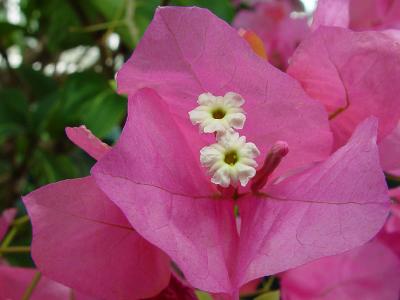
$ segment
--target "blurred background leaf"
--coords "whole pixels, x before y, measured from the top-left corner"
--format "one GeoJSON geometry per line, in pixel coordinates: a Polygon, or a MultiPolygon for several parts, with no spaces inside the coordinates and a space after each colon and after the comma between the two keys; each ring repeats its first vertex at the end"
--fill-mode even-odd
{"type": "Polygon", "coordinates": [[[280,298],[280,291],[278,290],[274,291],[273,291],[265,293],[255,298],[254,300],[279,300],[280,298]]]}

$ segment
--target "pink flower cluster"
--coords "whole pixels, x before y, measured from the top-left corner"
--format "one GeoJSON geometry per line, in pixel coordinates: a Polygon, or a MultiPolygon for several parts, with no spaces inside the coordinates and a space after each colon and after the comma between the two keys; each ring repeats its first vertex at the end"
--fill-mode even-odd
{"type": "MultiPolygon", "coordinates": [[[[395,176],[400,175],[400,84],[400,44],[396,38],[400,17],[400,1],[378,0],[359,1],[320,0],[310,29],[305,19],[292,19],[290,1],[268,1],[256,4],[252,11],[239,13],[234,25],[254,32],[264,41],[267,61],[257,55],[238,31],[205,9],[169,7],[157,9],[153,20],[131,57],[117,74],[118,92],[128,95],[128,117],[119,141],[112,147],[100,142],[86,127],[66,128],[68,138],[97,160],[88,177],[61,181],[41,188],[24,197],[33,228],[32,256],[39,270],[47,277],[92,297],[105,300],[158,299],[196,299],[193,288],[208,292],[218,299],[239,299],[240,288],[252,281],[269,275],[280,274],[282,299],[339,299],[344,300],[367,299],[397,300],[400,294],[400,216],[398,206],[391,204],[383,170],[395,176]],[[236,139],[225,132],[199,134],[199,128],[192,125],[188,114],[196,107],[199,98],[198,116],[207,127],[223,121],[225,127],[238,116],[245,126],[235,127],[236,139]],[[211,173],[234,180],[250,169],[246,140],[260,153],[254,160],[258,167],[245,184],[223,187],[211,182],[211,173]],[[240,96],[240,109],[224,97],[228,92],[240,96]],[[208,171],[200,164],[200,153],[209,166],[208,171]],[[211,93],[214,98],[199,100],[204,93],[211,93]],[[204,148],[212,143],[214,147],[205,153],[204,148]],[[288,71],[283,72],[268,62],[288,71]]],[[[16,285],[33,276],[27,272],[16,285]]],[[[5,275],[11,267],[1,266],[5,275]]],[[[26,270],[15,270],[14,275],[26,270]]]]}

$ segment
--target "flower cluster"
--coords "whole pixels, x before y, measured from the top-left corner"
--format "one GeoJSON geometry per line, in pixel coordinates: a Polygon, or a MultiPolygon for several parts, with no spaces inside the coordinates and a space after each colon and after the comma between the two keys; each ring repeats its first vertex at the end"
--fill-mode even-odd
{"type": "Polygon", "coordinates": [[[245,121],[245,116],[244,112],[241,108],[245,101],[240,95],[232,92],[228,92],[223,96],[216,97],[210,93],[203,93],[198,98],[198,107],[188,113],[193,124],[199,124],[200,130],[205,133],[215,133],[217,143],[205,147],[200,150],[200,161],[203,166],[207,167],[212,177],[212,182],[226,188],[230,185],[236,187],[239,181],[242,186],[246,186],[250,178],[255,177],[257,164],[255,159],[260,153],[255,144],[246,142],[246,136],[240,136],[232,128],[242,129],[245,121]]]}
{"type": "MultiPolygon", "coordinates": [[[[217,299],[239,299],[241,287],[262,277],[280,274],[283,299],[330,299],[353,300],[360,295],[366,299],[397,299],[400,289],[400,256],[392,250],[398,237],[398,220],[394,219],[385,225],[391,210],[394,218],[397,211],[391,204],[383,170],[397,172],[400,168],[400,160],[385,161],[385,157],[399,150],[399,85],[394,84],[400,77],[400,45],[392,34],[382,33],[388,27],[380,27],[373,31],[353,31],[332,15],[343,11],[343,6],[328,5],[329,1],[320,1],[314,21],[298,47],[291,42],[280,65],[287,73],[272,66],[269,51],[279,51],[280,47],[265,46],[268,55],[260,55],[259,39],[236,30],[203,8],[158,7],[153,20],[133,54],[117,74],[118,92],[128,95],[128,116],[119,140],[112,147],[100,141],[85,127],[66,128],[68,138],[97,160],[88,177],[62,181],[35,190],[23,198],[33,226],[32,255],[37,267],[45,276],[98,299],[195,299],[194,289],[207,291],[217,299]],[[342,285],[365,276],[379,292],[368,292],[368,284],[342,285]],[[385,272],[390,280],[381,281],[377,275],[385,272]],[[379,264],[373,261],[380,255],[385,256],[379,264]]],[[[268,17],[281,24],[289,15],[284,1],[276,4],[257,4],[257,18],[268,17]]]]}

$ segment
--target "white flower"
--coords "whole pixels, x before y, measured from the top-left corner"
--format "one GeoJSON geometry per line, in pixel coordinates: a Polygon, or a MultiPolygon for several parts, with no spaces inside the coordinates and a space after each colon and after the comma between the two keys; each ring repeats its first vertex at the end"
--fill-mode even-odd
{"type": "Polygon", "coordinates": [[[219,133],[217,136],[217,143],[202,148],[200,152],[200,161],[203,166],[208,168],[209,174],[212,176],[211,181],[216,184],[226,187],[230,185],[237,186],[239,181],[242,186],[246,186],[250,178],[255,177],[257,164],[255,160],[254,160],[260,153],[258,149],[254,143],[245,143],[247,139],[231,129],[223,133],[219,133]]]}
{"type": "Polygon", "coordinates": [[[199,96],[197,102],[200,106],[189,112],[190,119],[194,125],[199,124],[200,131],[205,133],[222,132],[232,128],[238,129],[242,129],[246,119],[244,111],[241,107],[245,101],[240,95],[233,92],[229,92],[222,96],[215,96],[210,93],[204,93],[199,96]]]}

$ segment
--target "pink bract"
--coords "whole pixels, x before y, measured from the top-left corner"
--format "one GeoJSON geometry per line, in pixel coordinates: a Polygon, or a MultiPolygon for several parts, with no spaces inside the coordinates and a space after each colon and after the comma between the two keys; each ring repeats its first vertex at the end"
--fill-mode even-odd
{"type": "Polygon", "coordinates": [[[293,64],[289,71],[295,78],[299,80],[308,92],[316,99],[323,102],[332,113],[341,107],[345,109],[334,123],[335,132],[344,131],[336,135],[342,135],[337,143],[341,143],[358,121],[370,114],[379,117],[382,131],[380,147],[382,168],[387,172],[393,175],[400,174],[400,160],[396,159],[400,151],[399,125],[390,132],[393,125],[393,119],[397,123],[399,116],[397,106],[397,91],[388,89],[384,86],[398,80],[399,71],[397,67],[400,36],[400,1],[382,0],[320,0],[314,16],[313,30],[322,25],[337,26],[359,30],[377,30],[383,34],[379,37],[379,33],[352,34],[357,47],[351,46],[352,42],[347,38],[340,40],[337,36],[337,46],[332,47],[333,35],[325,35],[325,39],[321,40],[322,33],[311,38],[302,45],[292,61],[293,64]],[[350,109],[346,110],[346,103],[344,103],[346,89],[354,84],[352,78],[357,78],[357,73],[366,74],[359,84],[348,93],[356,94],[355,96],[347,95],[350,109]],[[337,56],[347,47],[351,59],[346,59],[346,55],[337,56]],[[341,79],[344,67],[350,75],[350,80],[345,78],[341,79]],[[362,93],[367,93],[371,97],[363,99],[362,93]],[[383,112],[389,107],[395,109],[393,115],[390,110],[383,112]],[[392,62],[395,68],[386,67],[392,62]],[[384,123],[390,124],[385,131],[384,123]],[[385,34],[391,41],[381,37],[385,34]],[[374,79],[372,74],[376,74],[378,78],[374,79]],[[336,67],[337,72],[330,67],[336,67]],[[380,94],[379,98],[374,94],[380,94]],[[310,67],[309,62],[313,63],[310,67]]]}
{"type": "Polygon", "coordinates": [[[287,72],[300,82],[305,90],[310,96],[324,104],[331,117],[331,127],[334,133],[336,148],[345,143],[359,122],[370,116],[376,116],[379,120],[379,130],[378,139],[380,140],[393,131],[400,117],[399,103],[396,99],[400,92],[400,85],[393,85],[400,79],[400,45],[382,33],[376,32],[354,32],[342,28],[326,27],[321,27],[303,41],[294,54],[287,72]]]}
{"type": "Polygon", "coordinates": [[[105,154],[110,150],[110,146],[104,143],[95,136],[83,125],[79,127],[67,127],[65,131],[69,139],[76,145],[87,153],[92,157],[97,160],[98,160],[105,154]]]}
{"type": "MultiPolygon", "coordinates": [[[[276,175],[325,159],[331,151],[331,134],[326,114],[322,106],[308,97],[296,81],[258,57],[233,28],[204,9],[194,8],[159,8],[152,22],[132,56],[117,74],[118,91],[133,96],[135,92],[144,87],[153,89],[163,101],[168,104],[168,109],[184,135],[190,142],[190,146],[197,162],[200,149],[213,140],[211,136],[200,135],[197,128],[192,126],[187,113],[195,107],[197,98],[201,93],[210,92],[216,95],[222,95],[230,91],[240,94],[246,101],[242,108],[252,117],[246,120],[246,125],[240,133],[256,144],[264,156],[278,139],[285,141],[290,145],[290,153],[285,158],[276,175]]],[[[259,164],[262,164],[263,157],[259,157],[259,164]]]]}
{"type": "Polygon", "coordinates": [[[359,126],[348,144],[338,150],[326,161],[300,174],[291,177],[280,183],[269,186],[265,191],[267,199],[259,196],[239,202],[242,221],[241,226],[241,244],[243,256],[238,258],[245,268],[242,272],[253,274],[249,277],[261,276],[265,265],[268,264],[271,273],[277,273],[309,261],[311,256],[315,258],[336,254],[355,247],[364,243],[377,233],[385,220],[389,204],[385,194],[386,189],[383,176],[379,170],[379,165],[377,149],[375,142],[376,124],[373,120],[368,120],[359,126]],[[365,191],[365,186],[371,187],[370,191],[365,191]],[[373,169],[375,174],[369,173],[373,169]],[[261,231],[256,235],[254,231],[261,231]],[[360,152],[364,158],[359,157],[360,152]]]}
{"type": "Polygon", "coordinates": [[[313,22],[310,29],[314,30],[321,26],[334,26],[347,28],[349,24],[350,20],[349,4],[349,0],[319,0],[317,8],[313,15],[313,22]]]}
{"type": "MultiPolygon", "coordinates": [[[[63,181],[48,185],[33,192],[23,198],[32,222],[33,228],[32,255],[37,266],[45,275],[85,293],[107,299],[117,299],[148,298],[156,295],[168,285],[170,274],[170,265],[168,257],[157,248],[145,241],[131,226],[121,212],[96,185],[91,176],[83,178],[63,181]],[[85,274],[80,277],[76,274],[85,274]]],[[[77,144],[96,158],[101,157],[108,149],[84,127],[68,129],[70,135],[77,144]]]]}
{"type": "Polygon", "coordinates": [[[257,56],[235,30],[206,10],[195,8],[160,8],[133,55],[117,75],[118,90],[129,95],[128,119],[118,144],[91,169],[97,184],[124,213],[134,228],[145,238],[165,251],[178,265],[192,286],[214,293],[225,294],[236,300],[240,286],[254,279],[286,270],[324,256],[340,253],[365,243],[377,233],[385,221],[389,208],[386,184],[380,166],[376,142],[377,122],[375,118],[368,119],[360,125],[349,142],[330,157],[331,141],[327,117],[320,104],[307,97],[295,80],[274,68],[257,56]],[[197,97],[204,92],[222,95],[230,91],[241,94],[246,101],[243,107],[247,113],[246,125],[240,133],[256,144],[262,154],[259,165],[275,141],[287,141],[290,150],[260,194],[254,194],[247,188],[240,191],[244,194],[236,202],[229,198],[222,198],[199,164],[199,152],[213,137],[203,137],[189,121],[188,112],[195,107],[197,97]],[[234,205],[239,204],[241,228],[237,229],[234,205]]]}
{"type": "Polygon", "coordinates": [[[141,90],[129,103],[129,117],[120,140],[116,147],[97,164],[92,171],[98,184],[125,213],[131,223],[140,234],[166,252],[177,262],[191,284],[199,288],[213,292],[235,294],[240,286],[253,279],[285,270],[319,257],[339,253],[368,241],[380,228],[385,221],[388,210],[387,188],[380,168],[376,143],[376,120],[371,120],[363,123],[349,143],[326,161],[299,175],[293,176],[278,184],[268,186],[264,192],[265,196],[248,196],[239,201],[240,213],[242,219],[240,235],[237,231],[233,213],[234,201],[227,199],[215,199],[216,191],[209,182],[195,159],[187,141],[167,109],[166,105],[152,90],[141,90]],[[371,189],[364,189],[365,184],[371,189]]]}
{"type": "Polygon", "coordinates": [[[351,300],[358,299],[379,300],[383,299],[388,300],[398,300],[400,289],[400,260],[391,250],[376,240],[361,247],[340,255],[331,257],[327,257],[282,274],[281,291],[283,300],[351,300]]]}
{"type": "Polygon", "coordinates": [[[0,242],[1,242],[7,232],[10,225],[14,219],[15,216],[17,212],[16,209],[12,208],[4,211],[3,212],[0,216],[0,242]]]}
{"type": "MultiPolygon", "coordinates": [[[[9,266],[1,261],[0,262],[0,299],[21,299],[23,294],[31,283],[37,270],[29,268],[13,267],[9,266]]],[[[38,285],[35,289],[30,299],[33,300],[69,300],[73,294],[75,300],[94,300],[94,298],[88,297],[74,291],[60,284],[43,277],[38,285]]],[[[0,244],[17,212],[15,208],[11,208],[4,211],[0,218],[0,244]]]]}
{"type": "Polygon", "coordinates": [[[367,30],[371,29],[380,30],[394,28],[400,29],[400,1],[396,0],[350,0],[349,10],[351,18],[350,25],[351,28],[357,30],[367,30]]]}
{"type": "MultiPolygon", "coordinates": [[[[37,271],[33,269],[25,268],[12,267],[4,265],[0,265],[0,299],[11,300],[16,300],[21,299],[28,286],[30,286],[35,274],[37,271]]],[[[72,299],[77,300],[93,300],[96,298],[89,297],[76,292],[67,287],[62,285],[47,278],[42,277],[29,300],[68,300],[72,299]]],[[[99,300],[101,299],[97,298],[95,299],[99,300]]]]}
{"type": "Polygon", "coordinates": [[[320,25],[346,27],[357,31],[374,30],[383,30],[400,29],[400,1],[396,0],[319,0],[318,3],[317,9],[314,15],[312,28],[316,29],[320,25]]]}
{"type": "Polygon", "coordinates": [[[85,293],[109,299],[116,297],[127,299],[135,295],[144,298],[156,295],[168,284],[169,276],[169,260],[159,250],[142,239],[126,220],[120,211],[97,187],[91,177],[68,180],[49,185],[35,191],[24,197],[24,201],[32,221],[33,229],[32,256],[39,269],[47,276],[85,293]],[[76,274],[84,273],[86,280],[76,274]]]}

